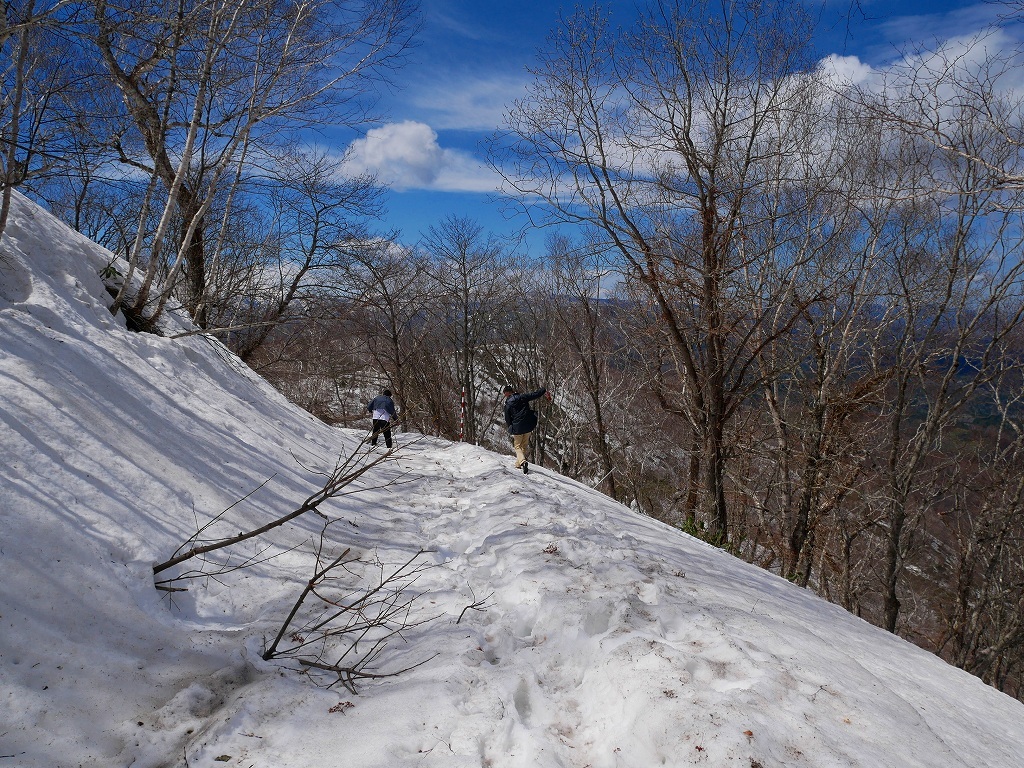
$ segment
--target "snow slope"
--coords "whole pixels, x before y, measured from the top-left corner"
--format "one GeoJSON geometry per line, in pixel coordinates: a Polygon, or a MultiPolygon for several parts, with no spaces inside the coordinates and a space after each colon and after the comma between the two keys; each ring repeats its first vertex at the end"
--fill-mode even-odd
{"type": "Polygon", "coordinates": [[[338,456],[363,451],[360,433],[327,427],[291,405],[216,343],[198,335],[175,339],[131,333],[109,314],[99,273],[112,257],[19,196],[0,248],[0,766],[325,766],[566,767],[726,766],[1019,767],[1024,749],[1024,706],[935,658],[792,585],[629,510],[585,487],[541,469],[525,477],[512,471],[510,457],[417,435],[398,435],[400,451],[359,480],[359,491],[324,504],[334,551],[347,547],[394,567],[424,549],[412,620],[435,618],[406,632],[379,658],[379,671],[413,670],[365,684],[358,693],[313,687],[294,663],[264,662],[260,656],[309,576],[324,517],[308,514],[272,534],[275,558],[169,595],[154,590],[152,570],[208,519],[252,493],[227,512],[223,535],[254,527],[293,508],[318,487],[338,456]]]}

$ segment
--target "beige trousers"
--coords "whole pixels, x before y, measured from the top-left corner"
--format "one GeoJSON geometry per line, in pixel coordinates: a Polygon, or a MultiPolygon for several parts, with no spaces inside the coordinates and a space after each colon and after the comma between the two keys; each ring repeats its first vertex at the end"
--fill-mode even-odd
{"type": "Polygon", "coordinates": [[[529,449],[529,442],[532,433],[524,433],[526,434],[512,435],[513,443],[516,454],[515,468],[518,469],[527,461],[526,454],[529,449]]]}

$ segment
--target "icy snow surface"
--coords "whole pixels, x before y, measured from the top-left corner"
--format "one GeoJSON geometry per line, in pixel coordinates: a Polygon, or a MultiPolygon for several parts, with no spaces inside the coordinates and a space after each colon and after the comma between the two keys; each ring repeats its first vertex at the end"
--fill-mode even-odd
{"type": "Polygon", "coordinates": [[[315,490],[338,456],[360,451],[363,434],[325,426],[291,405],[216,343],[197,335],[176,338],[129,333],[110,313],[99,274],[112,257],[21,197],[16,197],[0,258],[0,766],[215,766],[307,767],[486,766],[494,768],[691,766],[1016,767],[1024,763],[1024,706],[960,671],[782,580],[630,511],[583,486],[539,468],[526,477],[511,470],[511,456],[409,434],[398,435],[399,452],[359,480],[359,491],[324,504],[333,546],[396,565],[425,549],[412,620],[434,617],[389,645],[376,666],[384,673],[424,662],[404,674],[365,683],[358,692],[313,687],[294,663],[263,662],[260,655],[310,575],[322,517],[309,513],[270,536],[279,557],[169,595],[154,590],[152,565],[165,559],[201,524],[252,492],[228,512],[227,535],[255,527],[293,508],[315,490]]]}

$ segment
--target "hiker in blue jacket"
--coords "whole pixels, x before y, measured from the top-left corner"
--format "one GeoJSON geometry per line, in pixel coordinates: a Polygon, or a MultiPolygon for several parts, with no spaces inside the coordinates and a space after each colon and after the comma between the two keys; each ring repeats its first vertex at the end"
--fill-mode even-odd
{"type": "Polygon", "coordinates": [[[529,442],[532,431],[536,428],[538,421],[537,416],[528,403],[543,396],[550,401],[552,397],[543,386],[534,392],[524,394],[518,393],[510,386],[505,386],[502,391],[505,398],[504,416],[509,432],[512,437],[516,456],[515,469],[522,469],[525,475],[529,471],[526,455],[529,449],[529,442]]]}
{"type": "Polygon", "coordinates": [[[396,416],[396,409],[389,389],[384,389],[380,395],[371,400],[367,407],[367,411],[371,413],[373,421],[370,442],[371,446],[376,446],[379,433],[383,434],[386,446],[389,450],[392,446],[391,422],[396,416]]]}

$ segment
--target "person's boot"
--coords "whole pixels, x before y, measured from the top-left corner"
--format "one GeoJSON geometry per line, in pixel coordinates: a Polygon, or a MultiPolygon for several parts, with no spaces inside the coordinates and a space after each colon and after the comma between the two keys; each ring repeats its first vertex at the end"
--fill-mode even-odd
{"type": "Polygon", "coordinates": [[[528,467],[528,462],[524,462],[522,466],[522,469],[524,474],[528,474],[529,470],[528,467]]]}

